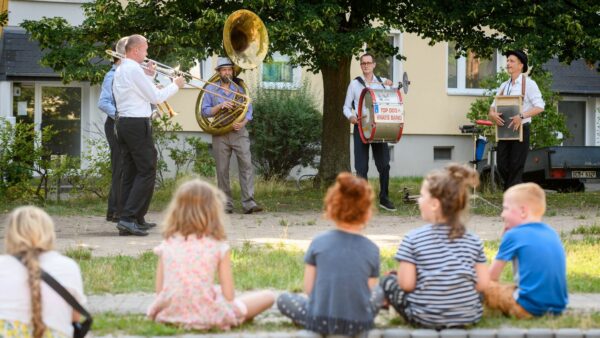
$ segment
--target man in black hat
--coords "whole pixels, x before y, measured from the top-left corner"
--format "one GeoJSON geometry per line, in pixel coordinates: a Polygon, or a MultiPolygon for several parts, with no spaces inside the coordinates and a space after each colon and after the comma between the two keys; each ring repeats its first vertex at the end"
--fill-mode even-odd
{"type": "Polygon", "coordinates": [[[506,68],[511,78],[507,81],[501,84],[497,92],[497,96],[507,95],[518,96],[522,96],[523,100],[521,113],[507,120],[503,119],[502,114],[496,111],[495,101],[491,106],[488,114],[490,119],[500,127],[508,123],[508,127],[517,130],[522,126],[523,128],[523,141],[515,140],[498,140],[497,153],[498,168],[504,181],[504,191],[512,186],[522,182],[522,176],[525,163],[529,149],[530,139],[530,127],[532,117],[542,112],[545,106],[541,93],[535,81],[527,77],[524,73],[528,71],[527,56],[522,50],[510,50],[505,53],[507,60],[507,64],[506,68]]]}

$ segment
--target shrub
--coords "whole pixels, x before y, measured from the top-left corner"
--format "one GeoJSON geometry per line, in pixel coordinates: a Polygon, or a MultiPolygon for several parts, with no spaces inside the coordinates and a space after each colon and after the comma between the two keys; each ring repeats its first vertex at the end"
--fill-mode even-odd
{"type": "Polygon", "coordinates": [[[320,152],[320,141],[322,126],[321,121],[322,117],[314,100],[310,95],[308,86],[304,84],[299,90],[275,90],[259,89],[253,104],[253,120],[248,124],[252,142],[251,146],[253,161],[261,175],[266,179],[285,179],[292,168],[298,165],[314,165],[315,158],[320,152]]]}

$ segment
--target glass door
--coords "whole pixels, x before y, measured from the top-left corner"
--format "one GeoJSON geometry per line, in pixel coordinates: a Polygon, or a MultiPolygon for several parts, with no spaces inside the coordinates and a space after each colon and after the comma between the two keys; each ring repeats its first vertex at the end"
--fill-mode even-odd
{"type": "Polygon", "coordinates": [[[67,155],[79,158],[81,150],[81,121],[82,91],[81,87],[67,87],[41,86],[41,128],[43,129],[50,125],[56,134],[51,141],[43,145],[50,148],[53,154],[60,155],[67,155]]]}

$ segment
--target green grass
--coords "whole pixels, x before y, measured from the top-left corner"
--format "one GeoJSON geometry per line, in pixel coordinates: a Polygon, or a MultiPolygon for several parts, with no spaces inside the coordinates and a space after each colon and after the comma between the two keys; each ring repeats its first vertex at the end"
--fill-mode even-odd
{"type": "MultiPolygon", "coordinates": [[[[188,330],[172,325],[157,323],[150,320],[146,317],[142,315],[102,313],[94,316],[93,331],[94,335],[105,335],[117,333],[130,335],[151,336],[163,336],[180,335],[188,333],[194,333],[198,334],[209,333],[222,333],[222,331],[216,330],[201,331],[193,330],[188,330]]],[[[275,323],[263,323],[247,322],[237,327],[232,328],[230,332],[242,332],[246,333],[259,332],[288,331],[292,331],[298,329],[289,321],[282,321],[275,323]]]]}
{"type": "Polygon", "coordinates": [[[595,225],[587,226],[583,226],[583,225],[576,228],[571,231],[571,234],[577,235],[581,235],[596,236],[600,235],[600,225],[593,224],[595,225]]]}
{"type": "MultiPolygon", "coordinates": [[[[268,212],[321,211],[326,188],[314,187],[312,180],[303,180],[298,188],[295,181],[265,181],[257,178],[255,182],[255,198],[268,212]]],[[[597,207],[600,203],[600,192],[586,192],[582,193],[547,193],[547,216],[564,215],[572,215],[578,219],[585,219],[587,214],[598,215],[597,207]]],[[[42,205],[51,215],[69,216],[74,215],[93,215],[104,216],[106,205],[105,199],[87,195],[60,201],[49,201],[42,205]]],[[[411,195],[418,195],[422,177],[391,178],[389,187],[390,199],[395,202],[398,211],[392,213],[385,211],[379,211],[385,215],[419,216],[418,206],[414,203],[403,203],[405,189],[411,195]]],[[[497,207],[492,207],[486,203],[473,199],[471,210],[473,214],[491,216],[499,216],[502,202],[502,191],[493,193],[484,190],[480,195],[497,207]]],[[[178,184],[175,180],[170,179],[165,181],[164,185],[155,191],[149,210],[158,211],[163,211],[167,206],[178,184]]],[[[236,206],[239,210],[240,190],[238,179],[232,178],[232,192],[236,206]]],[[[0,210],[6,212],[21,204],[7,201],[0,210]]],[[[379,188],[378,179],[370,179],[370,183],[377,195],[379,188]]],[[[181,177],[179,181],[186,181],[190,177],[181,177]]],[[[215,178],[208,178],[212,183],[217,184],[215,178]]]]}
{"type": "MultiPolygon", "coordinates": [[[[478,324],[470,326],[469,329],[484,328],[500,328],[504,327],[523,328],[546,328],[550,329],[569,328],[577,328],[584,329],[600,328],[600,313],[579,313],[567,312],[560,316],[552,316],[548,315],[528,320],[519,320],[503,316],[498,313],[485,310],[483,319],[478,324]]],[[[125,315],[109,313],[102,313],[95,316],[93,328],[94,335],[103,335],[119,333],[130,335],[153,336],[180,335],[188,333],[218,333],[218,330],[202,331],[195,331],[185,330],[176,326],[158,323],[151,321],[142,315],[125,315]]],[[[248,333],[257,332],[290,331],[299,330],[290,321],[283,319],[275,322],[265,321],[248,322],[238,327],[232,328],[232,332],[242,332],[248,333]]],[[[413,329],[408,325],[399,317],[389,315],[381,312],[377,321],[377,327],[381,329],[401,327],[413,329]]]]}
{"type": "MultiPolygon", "coordinates": [[[[237,290],[247,290],[269,288],[279,290],[301,291],[302,286],[304,252],[297,248],[280,245],[256,246],[247,243],[241,247],[232,249],[232,259],[235,284],[237,290]]],[[[122,256],[102,257],[89,257],[87,251],[73,250],[66,253],[78,261],[84,277],[85,292],[89,294],[142,292],[153,292],[157,257],[151,252],[147,252],[137,257],[122,256]]],[[[600,292],[600,240],[587,238],[583,240],[564,239],[564,243],[567,256],[567,275],[569,292],[587,292],[596,293],[600,292]]],[[[396,249],[388,248],[381,251],[381,274],[397,268],[397,263],[393,258],[396,249]]],[[[489,241],[485,243],[485,255],[491,260],[498,250],[498,241],[489,241]]],[[[508,282],[512,280],[512,270],[510,262],[503,272],[501,280],[508,282]]]]}

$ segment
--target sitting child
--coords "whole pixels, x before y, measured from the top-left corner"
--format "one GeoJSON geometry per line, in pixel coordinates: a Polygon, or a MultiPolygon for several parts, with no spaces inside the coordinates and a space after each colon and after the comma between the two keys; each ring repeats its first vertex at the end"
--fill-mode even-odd
{"type": "Polygon", "coordinates": [[[568,302],[565,253],[559,236],[551,227],[541,221],[545,212],[546,204],[544,191],[535,183],[523,183],[511,187],[504,193],[502,217],[505,223],[504,232],[497,255],[490,269],[491,285],[485,292],[486,305],[491,308],[500,310],[505,314],[521,318],[529,318],[546,314],[560,314],[565,308],[568,302]],[[512,261],[515,285],[504,285],[497,283],[507,261],[512,261]]]}
{"type": "Polygon", "coordinates": [[[361,234],[372,214],[373,192],[366,180],[347,173],[342,173],[337,176],[336,182],[328,191],[324,200],[325,217],[335,222],[336,229],[318,235],[311,243],[305,256],[304,290],[308,297],[298,294],[284,293],[277,300],[277,305],[282,314],[290,318],[296,324],[321,334],[334,334],[354,336],[363,335],[375,325],[373,321],[382,302],[383,295],[377,284],[380,266],[379,249],[374,243],[361,234]]]}
{"type": "Polygon", "coordinates": [[[181,185],[176,192],[166,213],[165,228],[163,232],[164,240],[154,251],[159,257],[156,278],[156,287],[157,297],[148,310],[148,316],[157,322],[172,323],[188,329],[209,329],[214,328],[227,329],[253,317],[271,307],[275,299],[274,293],[269,291],[261,291],[235,298],[229,245],[225,242],[225,235],[223,226],[224,218],[224,196],[218,189],[203,181],[195,179],[181,185]],[[221,285],[213,285],[216,274],[221,285]]]}
{"type": "Polygon", "coordinates": [[[430,173],[423,181],[418,202],[422,218],[429,224],[409,232],[404,238],[395,256],[399,263],[397,275],[389,275],[381,280],[386,299],[409,323],[430,328],[460,327],[478,322],[481,318],[483,310],[479,293],[488,285],[488,274],[485,256],[481,240],[475,235],[465,230],[463,217],[468,209],[469,190],[478,184],[478,175],[476,171],[466,166],[451,164],[444,169],[430,173]]]}

